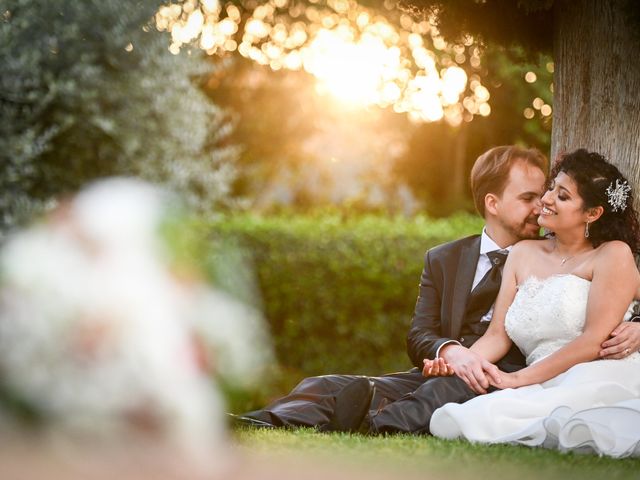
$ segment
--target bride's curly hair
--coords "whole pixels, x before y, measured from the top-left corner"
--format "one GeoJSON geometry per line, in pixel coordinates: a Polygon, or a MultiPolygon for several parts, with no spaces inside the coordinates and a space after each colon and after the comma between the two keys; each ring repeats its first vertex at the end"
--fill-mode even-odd
{"type": "Polygon", "coordinates": [[[636,255],[640,254],[640,226],[637,213],[634,207],[634,188],[630,191],[626,200],[626,207],[622,210],[614,211],[609,202],[609,198],[606,191],[609,186],[615,186],[617,180],[622,183],[627,181],[615,165],[611,164],[600,154],[582,149],[561,156],[553,167],[549,178],[554,179],[561,171],[568,175],[576,182],[579,194],[584,202],[584,210],[600,206],[604,207],[604,213],[598,220],[589,225],[589,239],[594,247],[611,240],[620,240],[628,244],[632,251],[636,255]]]}

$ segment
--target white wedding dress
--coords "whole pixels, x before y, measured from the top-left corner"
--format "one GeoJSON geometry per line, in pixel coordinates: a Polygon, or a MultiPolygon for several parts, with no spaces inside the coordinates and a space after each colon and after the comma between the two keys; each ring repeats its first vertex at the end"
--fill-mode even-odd
{"type": "MultiPolygon", "coordinates": [[[[640,456],[640,353],[634,353],[622,360],[599,360],[576,365],[565,372],[541,384],[502,390],[479,396],[463,404],[450,403],[437,410],[432,417],[430,429],[435,436],[446,438],[465,438],[471,441],[486,443],[513,443],[559,449],[563,451],[592,452],[613,457],[640,456]]],[[[587,301],[591,282],[575,275],[556,275],[542,280],[530,278],[520,286],[505,318],[505,327],[509,336],[524,354],[529,365],[556,351],[580,335],[584,327],[587,301]]]]}

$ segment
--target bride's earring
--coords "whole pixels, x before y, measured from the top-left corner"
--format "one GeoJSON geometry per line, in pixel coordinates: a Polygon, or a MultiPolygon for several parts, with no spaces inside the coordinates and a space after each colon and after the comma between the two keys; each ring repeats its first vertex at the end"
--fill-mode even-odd
{"type": "Polygon", "coordinates": [[[586,223],[585,232],[584,234],[585,238],[589,238],[589,222],[587,221],[586,223]]]}

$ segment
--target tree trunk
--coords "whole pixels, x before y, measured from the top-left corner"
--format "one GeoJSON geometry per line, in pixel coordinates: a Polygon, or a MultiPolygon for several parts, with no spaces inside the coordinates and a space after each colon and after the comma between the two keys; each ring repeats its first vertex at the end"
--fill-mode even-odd
{"type": "Polygon", "coordinates": [[[560,153],[572,151],[580,147],[599,152],[616,165],[635,187],[640,187],[640,33],[633,31],[638,28],[630,18],[627,5],[632,5],[633,0],[556,0],[554,8],[554,53],[555,67],[554,90],[554,107],[551,154],[553,159],[560,153]]]}

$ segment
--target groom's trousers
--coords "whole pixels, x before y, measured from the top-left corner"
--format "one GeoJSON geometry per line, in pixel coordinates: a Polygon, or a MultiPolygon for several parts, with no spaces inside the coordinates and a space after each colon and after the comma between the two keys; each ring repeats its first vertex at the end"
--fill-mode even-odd
{"type": "MultiPolygon", "coordinates": [[[[305,378],[287,395],[273,402],[262,409],[244,414],[243,416],[255,419],[282,427],[312,426],[321,428],[329,423],[334,411],[335,397],[346,385],[363,376],[357,375],[343,375],[336,374],[305,378]]],[[[370,407],[377,410],[398,400],[414,391],[427,380],[416,367],[415,368],[408,372],[394,373],[377,377],[367,377],[374,383],[376,388],[370,407]]]]}
{"type": "MultiPolygon", "coordinates": [[[[368,377],[376,387],[367,419],[369,432],[374,433],[405,433],[428,434],[431,416],[436,409],[449,402],[462,403],[476,396],[463,380],[455,376],[425,378],[419,369],[415,368],[410,371],[390,374],[378,377],[368,377]]],[[[309,426],[321,429],[328,424],[334,412],[336,395],[347,385],[362,375],[326,375],[306,378],[292,390],[290,394],[275,401],[263,409],[242,415],[281,427],[309,426]]],[[[521,355],[517,350],[513,350],[496,365],[503,371],[512,372],[522,368],[521,355]]]]}

